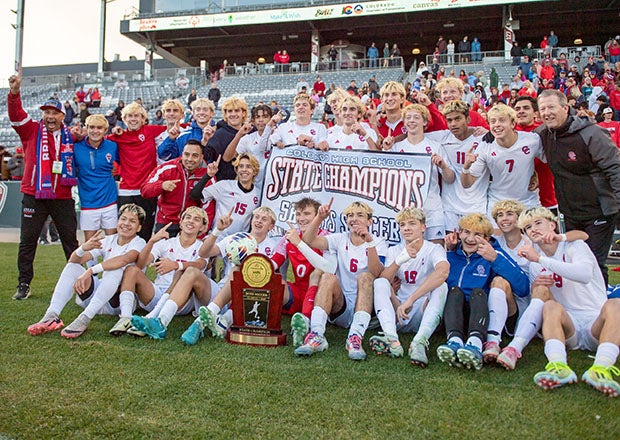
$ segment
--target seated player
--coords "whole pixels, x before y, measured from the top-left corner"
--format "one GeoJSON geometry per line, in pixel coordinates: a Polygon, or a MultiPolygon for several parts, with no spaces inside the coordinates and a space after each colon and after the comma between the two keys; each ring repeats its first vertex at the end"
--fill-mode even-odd
{"type": "Polygon", "coordinates": [[[172,295],[172,287],[185,272],[194,267],[199,274],[206,268],[206,261],[198,256],[198,252],[202,243],[197,237],[204,232],[208,223],[207,215],[201,208],[193,206],[181,213],[179,225],[180,229],[179,234],[174,237],[169,237],[168,228],[172,225],[169,223],[153,235],[142,250],[135,266],[126,271],[121,284],[120,303],[121,311],[119,320],[109,332],[116,337],[126,333],[141,337],[147,334],[152,338],[159,339],[165,337],[165,330],[174,316],[188,314],[197,309],[201,303],[208,303],[213,289],[209,282],[194,291],[194,300],[191,296],[191,291],[184,295],[172,295]],[[135,305],[136,297],[142,309],[149,312],[146,318],[132,317],[135,305]],[[153,282],[144,274],[144,268],[150,265],[156,268],[157,276],[153,282]],[[147,320],[152,319],[160,322],[152,322],[145,332],[147,320]],[[176,307],[166,302],[169,297],[176,307]]]}
{"type": "Polygon", "coordinates": [[[98,313],[117,314],[119,310],[108,303],[116,293],[126,267],[134,263],[145,244],[143,239],[137,236],[145,216],[144,209],[134,204],[126,204],[120,208],[116,234],[105,236],[100,232],[95,234],[85,243],[74,251],[62,272],[54,290],[48,309],[40,321],[28,327],[28,332],[33,335],[54,331],[63,327],[63,321],[58,317],[75,292],[76,302],[85,309],[77,318],[61,332],[61,336],[71,339],[81,336],[86,330],[93,317],[98,313]],[[85,270],[82,265],[96,259],[101,256],[103,261],[85,270]],[[96,276],[103,272],[101,280],[96,276]]]}
{"type": "Polygon", "coordinates": [[[469,369],[482,369],[482,348],[487,336],[488,307],[487,303],[488,293],[491,288],[503,289],[507,282],[517,296],[526,296],[530,290],[528,277],[509,256],[501,248],[492,236],[493,228],[490,220],[481,214],[468,214],[459,220],[458,242],[455,234],[448,234],[446,241],[449,249],[455,246],[453,250],[448,251],[447,256],[450,266],[450,273],[447,282],[449,290],[444,312],[444,318],[448,342],[437,347],[437,354],[440,360],[453,366],[464,366],[469,369]],[[462,342],[466,329],[468,337],[466,343],[462,342]],[[468,326],[464,327],[464,320],[468,318],[468,326]]]}
{"type": "Polygon", "coordinates": [[[374,282],[374,305],[376,314],[384,334],[370,337],[370,347],[378,354],[388,354],[393,357],[403,357],[403,349],[398,338],[397,330],[403,333],[416,332],[409,349],[411,364],[427,367],[428,363],[426,351],[430,337],[435,330],[441,319],[447,295],[447,286],[445,282],[449,273],[449,264],[446,258],[446,253],[442,246],[424,240],[425,222],[424,210],[414,207],[407,207],[397,214],[395,219],[400,228],[402,243],[389,248],[386,260],[386,267],[378,278],[374,282]],[[390,283],[395,277],[400,283],[400,287],[395,294],[390,283]]]}
{"type": "Polygon", "coordinates": [[[338,263],[336,274],[324,274],[320,280],[310,321],[310,330],[302,345],[294,350],[297,356],[308,356],[328,349],[328,343],[324,335],[327,321],[344,328],[349,328],[346,346],[350,360],[363,360],[367,357],[362,345],[362,340],[370,321],[373,304],[373,280],[381,274],[387,249],[387,245],[384,240],[371,234],[369,229],[372,224],[372,209],[364,203],[355,201],[343,211],[349,231],[325,236],[318,235],[319,225],[329,216],[333,197],[329,204],[320,206],[317,216],[312,220],[302,238],[310,247],[322,250],[328,250],[336,254],[338,263]]]}
{"type": "Polygon", "coordinates": [[[533,243],[519,248],[519,254],[532,262],[530,267],[533,274],[546,276],[539,283],[547,288],[552,296],[543,306],[542,332],[545,342],[545,352],[548,362],[545,369],[534,376],[534,383],[547,390],[576,382],[578,377],[567,364],[566,348],[596,351],[594,363],[582,376],[582,380],[598,390],[612,397],[617,397],[620,392],[620,386],[611,375],[620,375],[620,370],[614,366],[618,356],[620,340],[620,299],[607,299],[605,284],[594,255],[584,241],[543,243],[543,237],[557,230],[557,219],[549,210],[539,207],[523,212],[519,218],[519,226],[533,243]]]}

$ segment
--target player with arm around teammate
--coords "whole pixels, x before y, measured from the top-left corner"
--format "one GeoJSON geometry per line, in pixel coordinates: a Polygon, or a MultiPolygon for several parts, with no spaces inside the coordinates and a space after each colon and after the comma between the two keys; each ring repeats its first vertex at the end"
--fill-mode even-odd
{"type": "Polygon", "coordinates": [[[446,253],[442,246],[424,240],[425,222],[425,215],[422,209],[414,207],[407,207],[397,214],[395,220],[399,225],[402,238],[401,243],[388,249],[385,268],[380,277],[374,280],[374,305],[376,314],[384,334],[370,337],[370,347],[378,354],[388,354],[393,357],[403,357],[403,349],[398,338],[397,332],[417,332],[409,349],[411,364],[427,367],[428,363],[426,351],[429,339],[441,320],[447,295],[447,286],[445,282],[449,273],[449,264],[446,258],[446,253]],[[394,277],[400,281],[400,287],[396,293],[392,288],[390,282],[394,277]]]}

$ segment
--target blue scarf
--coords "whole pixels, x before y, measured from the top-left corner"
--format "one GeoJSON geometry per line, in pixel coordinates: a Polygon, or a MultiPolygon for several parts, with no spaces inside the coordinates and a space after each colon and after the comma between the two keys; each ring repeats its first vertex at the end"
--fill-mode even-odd
{"type": "MultiPolygon", "coordinates": [[[[36,158],[37,162],[35,180],[36,187],[35,198],[40,199],[53,199],[56,197],[52,169],[52,165],[56,158],[52,156],[49,145],[53,145],[53,136],[40,120],[37,139],[36,154],[36,158]]],[[[59,159],[62,163],[62,172],[58,183],[63,186],[73,186],[77,184],[73,160],[74,158],[73,139],[67,127],[64,124],[61,129],[61,144],[59,147],[59,159]]]]}

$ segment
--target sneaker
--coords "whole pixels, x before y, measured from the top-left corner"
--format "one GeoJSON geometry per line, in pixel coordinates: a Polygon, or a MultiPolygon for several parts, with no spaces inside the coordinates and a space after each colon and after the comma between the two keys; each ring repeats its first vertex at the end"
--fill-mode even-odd
{"type": "Polygon", "coordinates": [[[371,348],[377,355],[381,355],[386,354],[392,357],[402,357],[404,353],[403,347],[398,339],[391,338],[381,333],[381,334],[370,337],[369,343],[371,348]]]}
{"type": "Polygon", "coordinates": [[[68,339],[73,339],[77,338],[83,334],[87,329],[90,322],[90,319],[83,315],[79,315],[75,320],[61,331],[61,336],[62,336],[68,339]]]}
{"type": "Polygon", "coordinates": [[[458,349],[457,352],[457,356],[460,363],[462,363],[465,368],[470,369],[480,370],[483,365],[483,359],[482,352],[475,346],[470,344],[466,344],[465,346],[458,349]]]}
{"type": "Polygon", "coordinates": [[[544,371],[535,374],[534,381],[537,385],[546,390],[557,388],[565,385],[577,382],[577,376],[568,365],[562,362],[549,362],[546,366],[544,371]]]}
{"type": "Polygon", "coordinates": [[[120,318],[114,326],[110,329],[109,333],[113,336],[120,336],[126,333],[132,326],[130,318],[126,317],[120,317],[120,318]]]}
{"type": "Polygon", "coordinates": [[[499,344],[499,343],[492,341],[488,341],[483,344],[483,350],[482,355],[484,363],[491,363],[495,362],[501,350],[499,344]]]}
{"type": "MultiPolygon", "coordinates": [[[[366,354],[362,346],[362,339],[358,334],[353,334],[347,338],[346,345],[346,349],[348,352],[348,356],[351,360],[355,360],[357,361],[366,359],[366,354]]],[[[401,349],[402,352],[402,346],[401,349]]]]}
{"type": "Polygon", "coordinates": [[[139,316],[134,315],[131,319],[131,324],[139,330],[143,332],[148,336],[153,339],[157,339],[158,340],[166,338],[167,329],[161,322],[159,318],[147,318],[139,316]]]}
{"type": "Polygon", "coordinates": [[[304,342],[304,340],[310,329],[309,326],[309,320],[306,316],[301,313],[297,312],[292,316],[291,321],[291,326],[292,342],[294,347],[300,347],[304,342]]]}
{"type": "Polygon", "coordinates": [[[506,346],[496,358],[496,363],[503,367],[507,370],[514,370],[518,359],[521,358],[521,353],[516,349],[510,346],[506,346]]]}
{"type": "Polygon", "coordinates": [[[328,347],[328,343],[324,336],[320,335],[315,332],[311,332],[307,334],[303,345],[294,350],[294,353],[298,356],[310,356],[315,353],[325,351],[328,347]]]}
{"type": "Polygon", "coordinates": [[[448,342],[439,346],[436,351],[437,355],[441,362],[447,363],[451,366],[460,368],[464,366],[459,362],[457,355],[457,350],[463,347],[460,343],[453,341],[448,341],[448,342]]]}
{"type": "Polygon", "coordinates": [[[42,245],[49,245],[50,243],[46,240],[39,240],[39,244],[42,245]]]}
{"type": "Polygon", "coordinates": [[[203,327],[200,318],[194,321],[182,335],[180,339],[187,345],[195,345],[203,336],[203,327]]]}
{"type": "Polygon", "coordinates": [[[138,330],[135,326],[134,328],[133,323],[128,330],[127,328],[126,334],[136,337],[145,337],[147,336],[145,332],[138,330]]]}
{"type": "Polygon", "coordinates": [[[211,332],[213,337],[222,338],[226,336],[227,331],[227,327],[220,325],[222,320],[218,320],[218,316],[212,311],[205,306],[201,306],[199,310],[199,315],[201,323],[202,321],[203,328],[208,328],[211,332]]]}
{"type": "Polygon", "coordinates": [[[598,365],[592,365],[582,376],[582,380],[590,385],[597,390],[611,397],[617,397],[620,393],[620,385],[613,379],[612,374],[616,376],[620,376],[620,369],[614,366],[606,367],[598,365]]]}
{"type": "Polygon", "coordinates": [[[12,299],[17,300],[21,300],[26,299],[29,297],[31,292],[29,284],[28,284],[24,282],[20,282],[17,287],[16,293],[13,295],[12,299]]]}
{"type": "Polygon", "coordinates": [[[36,323],[29,326],[27,330],[30,335],[35,336],[41,334],[55,331],[62,328],[64,325],[62,321],[58,316],[54,315],[47,316],[46,314],[42,320],[36,323]]]}
{"type": "Polygon", "coordinates": [[[411,364],[422,367],[422,368],[426,368],[428,364],[427,349],[429,344],[428,339],[417,341],[414,339],[411,343],[409,349],[409,355],[411,364]]]}

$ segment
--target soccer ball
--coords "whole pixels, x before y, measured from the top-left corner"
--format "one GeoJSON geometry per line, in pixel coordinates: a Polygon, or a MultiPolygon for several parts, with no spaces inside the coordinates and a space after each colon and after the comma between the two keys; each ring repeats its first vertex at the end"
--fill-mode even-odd
{"type": "Polygon", "coordinates": [[[258,247],[257,241],[253,236],[246,232],[238,232],[231,237],[226,245],[226,255],[233,265],[241,265],[241,264],[247,256],[257,251],[258,247]]]}

